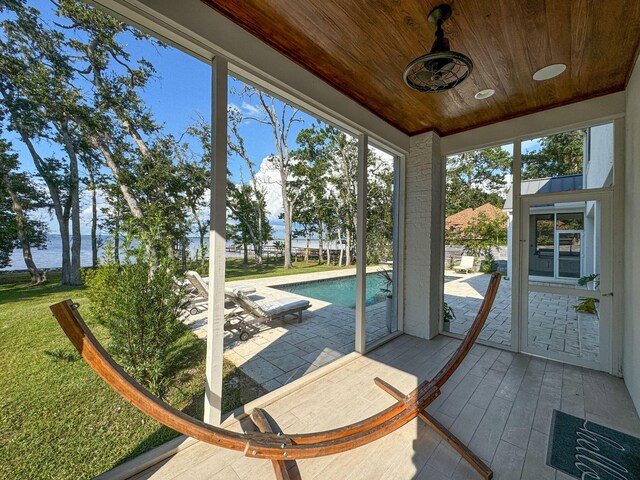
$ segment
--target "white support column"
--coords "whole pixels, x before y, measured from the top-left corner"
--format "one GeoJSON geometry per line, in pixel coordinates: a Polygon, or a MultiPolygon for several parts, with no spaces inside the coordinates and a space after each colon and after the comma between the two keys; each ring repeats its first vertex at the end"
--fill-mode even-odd
{"type": "Polygon", "coordinates": [[[210,232],[208,317],[207,334],[206,379],[204,410],[204,421],[217,426],[221,421],[222,379],[223,371],[224,303],[225,265],[227,164],[227,89],[228,67],[227,60],[217,56],[212,63],[212,122],[210,232]]]}
{"type": "Polygon", "coordinates": [[[368,136],[364,134],[358,136],[358,160],[357,183],[357,203],[356,248],[356,314],[355,337],[355,350],[359,353],[365,353],[366,347],[366,257],[366,227],[367,217],[366,213],[367,199],[367,172],[368,136]]]}
{"type": "Polygon", "coordinates": [[[440,138],[434,131],[411,137],[409,154],[406,159],[406,191],[404,256],[404,315],[403,332],[421,338],[430,339],[438,335],[442,304],[442,291],[439,287],[442,283],[444,266],[442,261],[443,247],[444,212],[442,198],[444,161],[440,152],[440,138]]]}
{"type": "MultiPolygon", "coordinates": [[[[511,307],[511,350],[518,351],[522,348],[520,338],[522,310],[521,295],[523,279],[521,270],[523,254],[528,254],[528,246],[522,244],[522,230],[523,220],[528,226],[528,211],[525,215],[525,221],[522,217],[521,194],[522,162],[521,157],[521,140],[517,139],[513,143],[512,168],[512,217],[510,242],[507,247],[510,251],[508,269],[512,290],[511,307]]],[[[529,290],[525,284],[524,289],[529,290]]],[[[524,300],[529,302],[528,297],[524,300]]]]}
{"type": "MultiPolygon", "coordinates": [[[[624,312],[624,295],[633,295],[633,291],[628,283],[625,283],[625,268],[632,268],[632,264],[625,254],[625,228],[632,229],[631,225],[625,224],[625,208],[633,208],[625,203],[625,181],[626,177],[625,154],[625,118],[619,118],[614,121],[614,157],[613,228],[614,235],[611,255],[613,275],[613,301],[611,347],[611,374],[622,377],[623,371],[625,333],[624,324],[625,313],[631,319],[631,312],[624,312]]],[[[634,399],[638,405],[638,399],[634,399]]],[[[601,251],[605,250],[601,246],[601,251]]]]}

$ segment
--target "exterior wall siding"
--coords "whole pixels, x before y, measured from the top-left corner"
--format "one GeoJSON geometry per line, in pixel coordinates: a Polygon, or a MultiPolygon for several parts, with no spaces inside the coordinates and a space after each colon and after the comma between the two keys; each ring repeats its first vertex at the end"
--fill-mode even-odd
{"type": "Polygon", "coordinates": [[[624,340],[623,371],[624,379],[637,410],[640,410],[640,281],[639,276],[640,266],[640,211],[640,61],[635,67],[633,74],[628,85],[625,124],[626,129],[625,156],[625,212],[624,285],[624,340]]]}

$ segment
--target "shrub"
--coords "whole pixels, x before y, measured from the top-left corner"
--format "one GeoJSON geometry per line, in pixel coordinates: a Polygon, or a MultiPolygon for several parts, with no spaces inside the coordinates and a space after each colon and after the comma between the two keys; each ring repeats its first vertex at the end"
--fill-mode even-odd
{"type": "MultiPolygon", "coordinates": [[[[598,299],[590,298],[580,298],[578,303],[575,308],[577,311],[595,314],[597,313],[597,305],[599,301],[598,299]]],[[[598,288],[600,284],[600,274],[593,274],[581,277],[578,281],[579,286],[588,286],[592,282],[594,282],[594,289],[598,288]]]]}
{"type": "Polygon", "coordinates": [[[597,314],[597,304],[598,300],[593,298],[580,298],[578,303],[575,307],[576,311],[588,313],[593,314],[597,314]]]}
{"type": "Polygon", "coordinates": [[[378,252],[372,251],[367,251],[367,260],[366,258],[367,265],[376,265],[381,263],[380,254],[379,256],[378,252]]]}
{"type": "Polygon", "coordinates": [[[443,307],[443,316],[444,322],[449,322],[454,321],[456,317],[452,307],[446,302],[444,302],[443,307]]]}
{"type": "Polygon", "coordinates": [[[498,270],[497,269],[498,265],[492,253],[489,250],[486,254],[480,265],[480,271],[483,273],[492,273],[498,270]]]}
{"type": "Polygon", "coordinates": [[[167,355],[185,328],[178,319],[183,302],[183,293],[175,284],[175,267],[170,260],[163,260],[158,267],[154,268],[140,255],[135,263],[127,262],[120,266],[108,263],[93,271],[88,271],[85,276],[90,304],[90,314],[93,319],[106,326],[111,337],[110,352],[126,371],[153,393],[161,397],[167,392],[170,382],[167,372],[170,366],[166,362],[167,355]]]}

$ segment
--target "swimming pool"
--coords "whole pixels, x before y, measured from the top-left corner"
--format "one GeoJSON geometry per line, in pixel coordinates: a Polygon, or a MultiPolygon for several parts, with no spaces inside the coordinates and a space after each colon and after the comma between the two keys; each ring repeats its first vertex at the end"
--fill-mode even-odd
{"type": "MultiPolygon", "coordinates": [[[[304,296],[351,308],[355,308],[356,296],[356,276],[341,277],[290,284],[271,286],[273,288],[304,296]]],[[[386,299],[386,293],[381,291],[385,286],[385,280],[374,272],[366,275],[366,304],[367,306],[382,302],[386,299]]]]}

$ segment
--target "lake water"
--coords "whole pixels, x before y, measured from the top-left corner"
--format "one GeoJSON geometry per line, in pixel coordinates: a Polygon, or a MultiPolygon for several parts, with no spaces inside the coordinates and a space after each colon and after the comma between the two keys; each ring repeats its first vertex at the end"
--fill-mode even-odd
{"type": "MultiPolygon", "coordinates": [[[[47,248],[42,250],[36,249],[32,249],[32,254],[37,267],[43,269],[60,268],[62,264],[61,254],[62,250],[62,244],[60,235],[49,234],[47,241],[47,248]]],[[[88,267],[92,265],[91,239],[90,235],[83,235],[81,241],[81,266],[88,267]]],[[[21,249],[16,249],[11,256],[11,264],[7,267],[0,269],[0,271],[21,270],[26,270],[21,249]]],[[[199,246],[199,238],[191,237],[190,250],[193,255],[199,246]]],[[[293,247],[307,247],[306,239],[295,239],[291,242],[293,247]]],[[[227,258],[236,258],[243,256],[239,253],[226,253],[227,258]]],[[[311,240],[310,244],[311,248],[317,248],[317,240],[311,240]]],[[[100,238],[99,243],[106,243],[109,237],[105,236],[100,238]]],[[[99,247],[99,256],[102,260],[103,249],[99,247]]],[[[206,237],[205,241],[208,249],[208,237],[206,237]]]]}

